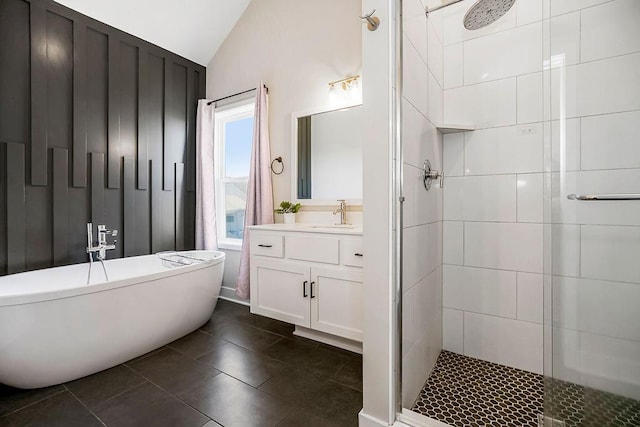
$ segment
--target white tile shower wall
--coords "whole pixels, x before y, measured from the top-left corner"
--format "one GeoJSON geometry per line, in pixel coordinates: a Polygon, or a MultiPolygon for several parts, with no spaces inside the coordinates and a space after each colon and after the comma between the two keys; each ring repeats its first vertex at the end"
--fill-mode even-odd
{"type": "Polygon", "coordinates": [[[441,14],[433,13],[427,21],[424,11],[424,4],[419,0],[404,0],[403,5],[404,42],[403,51],[403,111],[402,134],[404,153],[403,173],[405,202],[403,208],[404,259],[403,268],[403,337],[402,341],[403,373],[403,404],[407,407],[411,406],[429,375],[442,348],[443,325],[442,320],[442,203],[442,190],[435,184],[428,193],[423,186],[421,176],[423,162],[429,158],[434,169],[442,170],[442,137],[435,128],[442,120],[443,52],[441,14]]]}
{"type": "Polygon", "coordinates": [[[542,348],[543,186],[545,131],[543,112],[543,41],[542,0],[520,0],[506,16],[482,30],[471,32],[463,28],[462,17],[473,1],[464,1],[444,15],[444,122],[473,124],[479,130],[448,136],[444,139],[444,165],[445,169],[443,270],[444,344],[448,350],[542,374],[543,356],[542,348]]]}
{"type": "Polygon", "coordinates": [[[550,0],[549,44],[552,57],[551,84],[551,122],[544,124],[550,135],[545,151],[550,153],[545,163],[554,173],[550,174],[551,215],[548,221],[553,222],[549,239],[552,254],[553,336],[553,376],[640,400],[640,312],[637,307],[640,300],[640,269],[637,262],[640,249],[640,205],[636,202],[586,203],[566,200],[567,193],[640,193],[640,153],[637,142],[640,119],[640,47],[640,2],[631,0],[550,0]]]}

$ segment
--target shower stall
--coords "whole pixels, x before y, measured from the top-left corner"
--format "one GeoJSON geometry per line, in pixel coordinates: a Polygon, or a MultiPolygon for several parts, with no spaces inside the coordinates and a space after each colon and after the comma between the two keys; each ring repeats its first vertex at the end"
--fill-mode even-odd
{"type": "Polygon", "coordinates": [[[403,421],[414,425],[575,426],[640,426],[640,129],[640,0],[402,0],[402,152],[397,161],[403,177],[397,184],[403,199],[399,221],[402,252],[400,374],[399,398],[403,421]],[[443,185],[425,186],[425,178],[443,176],[443,185]]]}

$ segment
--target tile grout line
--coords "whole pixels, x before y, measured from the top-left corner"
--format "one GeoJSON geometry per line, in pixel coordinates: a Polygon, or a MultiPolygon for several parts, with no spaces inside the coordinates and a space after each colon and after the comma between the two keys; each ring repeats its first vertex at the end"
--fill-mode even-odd
{"type": "Polygon", "coordinates": [[[65,387],[67,390],[75,400],[79,403],[96,419],[104,426],[106,427],[108,425],[83,402],[65,385],[65,387]]]}
{"type": "Polygon", "coordinates": [[[64,384],[62,384],[63,389],[57,392],[42,398],[26,405],[10,411],[0,417],[1,418],[3,418],[13,414],[17,412],[30,407],[37,404],[49,399],[62,393],[68,390],[64,384]]]}

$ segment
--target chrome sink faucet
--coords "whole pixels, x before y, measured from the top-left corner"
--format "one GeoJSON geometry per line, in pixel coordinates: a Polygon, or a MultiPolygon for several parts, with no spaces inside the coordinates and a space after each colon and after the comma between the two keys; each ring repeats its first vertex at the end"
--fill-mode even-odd
{"type": "Polygon", "coordinates": [[[339,213],[340,213],[340,223],[335,225],[343,225],[347,224],[347,221],[346,216],[347,210],[346,201],[342,199],[337,201],[341,204],[339,204],[339,208],[333,211],[334,216],[335,215],[339,213]]]}
{"type": "Polygon", "coordinates": [[[106,250],[115,250],[117,241],[114,238],[113,244],[108,244],[107,239],[107,235],[110,235],[115,238],[119,232],[116,230],[108,230],[105,225],[98,225],[97,231],[98,237],[98,241],[95,247],[93,243],[93,227],[92,223],[87,223],[87,244],[86,252],[89,254],[90,262],[93,262],[93,253],[97,253],[97,259],[101,261],[106,260],[106,250]]]}

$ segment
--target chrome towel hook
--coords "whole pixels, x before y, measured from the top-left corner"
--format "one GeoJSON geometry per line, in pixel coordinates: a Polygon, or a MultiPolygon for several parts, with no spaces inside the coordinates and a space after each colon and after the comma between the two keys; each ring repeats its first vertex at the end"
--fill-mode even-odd
{"type": "Polygon", "coordinates": [[[376,10],[374,9],[368,14],[364,16],[360,16],[360,19],[368,21],[367,22],[367,27],[369,31],[376,31],[380,24],[380,19],[377,17],[373,16],[376,10]]]}
{"type": "Polygon", "coordinates": [[[443,188],[443,173],[432,169],[431,164],[429,160],[424,160],[422,176],[423,180],[423,185],[428,192],[431,189],[432,181],[436,179],[440,178],[439,188],[443,188]]]}

